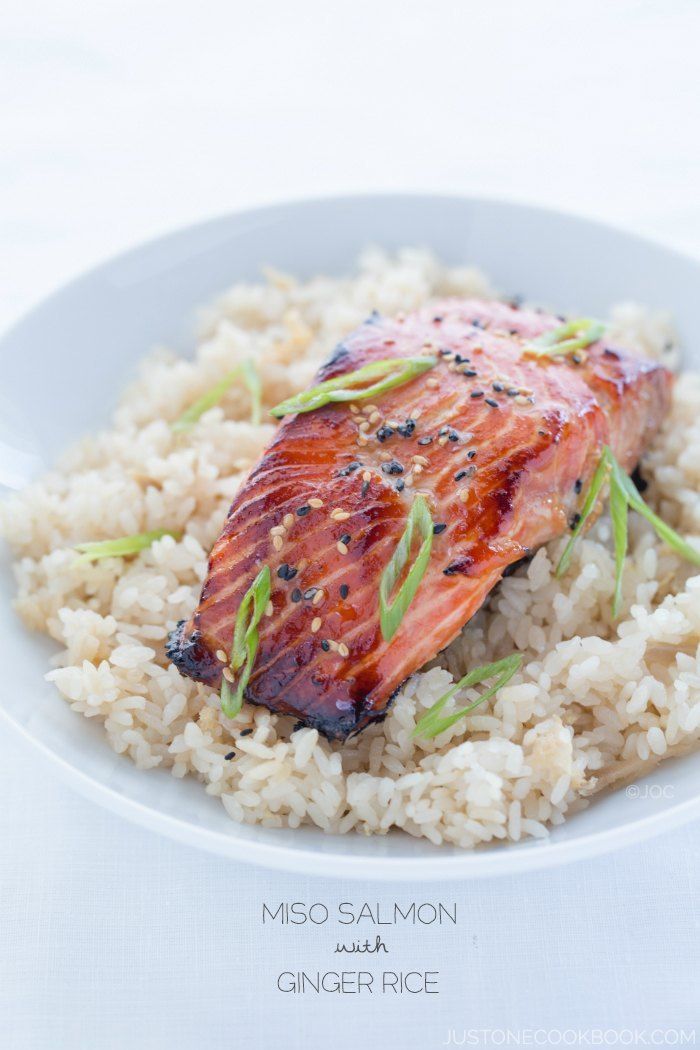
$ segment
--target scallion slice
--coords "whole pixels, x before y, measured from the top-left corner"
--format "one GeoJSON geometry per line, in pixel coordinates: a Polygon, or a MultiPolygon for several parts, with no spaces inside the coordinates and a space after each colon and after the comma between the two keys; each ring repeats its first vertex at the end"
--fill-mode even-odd
{"type": "Polygon", "coordinates": [[[533,340],[525,346],[525,353],[540,357],[565,355],[586,347],[600,339],[605,332],[605,325],[597,320],[586,318],[577,318],[545,333],[533,340]]]}
{"type": "Polygon", "coordinates": [[[253,360],[247,359],[227,374],[217,383],[192,404],[172,425],[173,432],[183,432],[192,428],[204,413],[219,403],[230,387],[241,377],[250,394],[251,400],[251,421],[252,425],[259,425],[261,418],[261,382],[253,360]]]}
{"type": "Polygon", "coordinates": [[[613,620],[618,616],[622,598],[622,580],[628,545],[628,504],[624,488],[620,484],[615,462],[612,470],[610,486],[610,513],[612,525],[615,555],[615,585],[612,608],[613,620]]]}
{"type": "Polygon", "coordinates": [[[382,575],[379,588],[380,620],[382,635],[385,641],[390,641],[396,633],[416,593],[427,568],[431,553],[433,538],[433,523],[428,505],[424,497],[418,494],[414,500],[408,516],[405,529],[382,575]],[[391,595],[409,560],[414,533],[417,529],[422,537],[422,543],[415,559],[392,602],[391,595]]]}
{"type": "Polygon", "coordinates": [[[608,446],[603,446],[601,457],[593,477],[576,525],[559,562],[556,569],[556,576],[560,577],[566,572],[569,566],[575,544],[587,521],[595,507],[601,489],[610,471],[610,459],[611,453],[608,446]]]}
{"type": "Polygon", "coordinates": [[[116,539],[84,543],[76,545],[74,549],[79,552],[80,556],[76,561],[77,564],[94,561],[111,557],[126,557],[134,555],[147,548],[155,541],[167,535],[171,536],[177,540],[181,538],[182,532],[177,530],[158,529],[147,532],[120,537],[116,539]]]}
{"type": "Polygon", "coordinates": [[[633,509],[644,517],[653,527],[659,538],[673,550],[691,563],[700,566],[700,552],[692,546],[647,506],[634,483],[617,461],[609,446],[603,446],[600,459],[584,502],[580,518],[557,566],[556,574],[559,578],[569,567],[574,545],[594,507],[606,478],[610,473],[610,507],[615,553],[615,586],[613,602],[613,617],[617,618],[621,601],[622,578],[628,545],[628,508],[633,509]]]}
{"type": "Polygon", "coordinates": [[[271,410],[272,415],[280,418],[287,414],[311,412],[330,403],[360,400],[377,396],[393,388],[408,382],[436,365],[437,359],[428,355],[404,358],[393,358],[376,361],[357,370],[325,381],[282,402],[271,410]],[[362,386],[373,380],[378,380],[370,385],[362,386]]]}
{"type": "Polygon", "coordinates": [[[239,606],[235,621],[229,669],[237,678],[234,685],[222,676],[220,696],[222,711],[229,718],[235,717],[241,709],[245,690],[251,674],[257,652],[259,641],[258,625],[270,600],[271,586],[271,577],[269,568],[266,564],[260,571],[244,596],[239,606]]]}
{"type": "Polygon", "coordinates": [[[413,737],[434,738],[496,694],[514,675],[522,664],[522,654],[515,653],[496,662],[474,668],[439,699],[418,722],[412,734],[413,737]],[[445,717],[440,717],[441,712],[449,700],[459,691],[493,678],[497,680],[482,693],[477,700],[445,717]]]}

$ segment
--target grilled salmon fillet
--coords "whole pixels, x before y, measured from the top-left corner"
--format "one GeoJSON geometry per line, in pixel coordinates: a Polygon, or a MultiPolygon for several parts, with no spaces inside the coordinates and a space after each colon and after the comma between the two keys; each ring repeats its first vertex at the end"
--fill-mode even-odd
{"type": "Polygon", "coordinates": [[[234,498],[224,528],[212,551],[200,601],[191,621],[180,623],[169,639],[168,655],[184,675],[218,685],[230,646],[237,607],[262,565],[269,565],[272,575],[271,608],[261,622],[259,644],[246,700],[295,717],[329,737],[343,739],[383,716],[401,683],[454,639],[510,565],[571,527],[604,443],[610,445],[620,464],[630,472],[669,408],[672,375],[660,365],[600,341],[569,357],[535,357],[523,352],[526,342],[561,325],[561,318],[492,301],[445,301],[411,315],[388,319],[375,315],[342,342],[318,376],[320,382],[381,359],[433,354],[437,366],[370,403],[335,404],[284,419],[271,444],[234,498]],[[404,530],[416,493],[426,496],[435,525],[431,559],[414,599],[390,643],[383,640],[379,622],[379,580],[404,530]]]}

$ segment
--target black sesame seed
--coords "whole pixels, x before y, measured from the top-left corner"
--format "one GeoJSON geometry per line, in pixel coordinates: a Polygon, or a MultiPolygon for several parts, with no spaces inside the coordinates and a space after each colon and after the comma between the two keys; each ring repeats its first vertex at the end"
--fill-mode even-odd
{"type": "Polygon", "coordinates": [[[445,531],[447,527],[447,523],[435,523],[433,529],[433,534],[438,535],[445,531]]]}
{"type": "Polygon", "coordinates": [[[498,393],[503,392],[504,388],[502,384],[499,382],[493,382],[492,385],[492,389],[496,392],[498,393]]]}
{"type": "Polygon", "coordinates": [[[470,396],[472,399],[476,399],[481,398],[484,396],[484,391],[480,390],[475,390],[471,392],[470,396]]]}
{"type": "Polygon", "coordinates": [[[324,639],[324,640],[321,641],[321,647],[323,651],[328,652],[330,649],[330,645],[328,641],[324,639]]]}
{"type": "Polygon", "coordinates": [[[581,519],[581,515],[579,513],[575,513],[570,520],[569,524],[571,531],[575,530],[581,519]]]}
{"type": "Polygon", "coordinates": [[[443,575],[450,576],[456,575],[459,571],[459,566],[455,564],[448,565],[443,571],[443,575]]]}
{"type": "Polygon", "coordinates": [[[376,432],[376,436],[378,440],[382,443],[390,438],[394,433],[393,428],[386,426],[381,426],[376,432]]]}
{"type": "Polygon", "coordinates": [[[397,427],[397,432],[404,437],[410,437],[414,432],[416,425],[415,420],[408,418],[410,419],[406,419],[405,423],[397,427]]]}
{"type": "Polygon", "coordinates": [[[468,470],[464,469],[457,472],[454,476],[454,481],[459,481],[463,479],[463,478],[467,476],[467,471],[468,470]]]}
{"type": "Polygon", "coordinates": [[[429,445],[433,442],[433,438],[429,436],[425,436],[418,440],[417,444],[421,446],[425,446],[429,445]]]}
{"type": "Polygon", "coordinates": [[[338,472],[338,476],[344,477],[348,476],[358,469],[362,464],[358,461],[354,461],[344,468],[338,472]]]}
{"type": "Polygon", "coordinates": [[[299,588],[295,588],[291,594],[291,598],[292,602],[298,603],[302,598],[302,593],[299,588]]]}
{"type": "Polygon", "coordinates": [[[477,328],[481,329],[485,327],[483,322],[481,320],[477,319],[473,319],[472,321],[472,325],[477,328]]]}
{"type": "Polygon", "coordinates": [[[351,541],[351,535],[346,533],[347,534],[343,534],[340,538],[340,542],[346,545],[350,543],[351,541]]]}
{"type": "Polygon", "coordinates": [[[449,441],[454,443],[459,441],[459,435],[455,430],[451,430],[448,436],[449,441]]]}
{"type": "Polygon", "coordinates": [[[470,358],[465,357],[457,352],[455,355],[455,361],[457,364],[468,363],[470,358]]]}
{"type": "Polygon", "coordinates": [[[467,457],[470,461],[471,460],[476,457],[477,453],[477,449],[470,449],[467,453],[467,457]]]}
{"type": "Polygon", "coordinates": [[[542,429],[538,429],[538,435],[542,437],[547,437],[548,435],[547,431],[542,429]]]}
{"type": "Polygon", "coordinates": [[[395,486],[395,490],[398,492],[404,491],[405,483],[403,479],[399,479],[396,483],[395,486]]]}
{"type": "Polygon", "coordinates": [[[438,432],[438,436],[444,436],[448,434],[449,432],[449,428],[447,427],[442,427],[438,432]]]}
{"type": "Polygon", "coordinates": [[[583,483],[581,478],[580,480],[580,478],[575,481],[574,488],[574,490],[577,494],[581,492],[583,483]]]}
{"type": "Polygon", "coordinates": [[[477,370],[471,368],[463,370],[463,374],[465,377],[472,378],[477,376],[477,370]]]}
{"type": "Polygon", "coordinates": [[[241,730],[239,735],[242,737],[250,735],[254,732],[254,728],[246,728],[241,730]]]}
{"type": "Polygon", "coordinates": [[[312,587],[307,589],[307,590],[303,592],[303,596],[304,600],[311,600],[315,595],[318,591],[318,587],[312,587]]]}
{"type": "Polygon", "coordinates": [[[404,469],[402,465],[397,460],[392,460],[382,464],[381,470],[388,475],[395,475],[402,474],[404,469]]]}
{"type": "Polygon", "coordinates": [[[449,349],[445,348],[441,348],[438,352],[440,356],[446,357],[452,355],[452,351],[449,349]]]}
{"type": "Polygon", "coordinates": [[[515,328],[511,328],[510,330],[509,328],[509,335],[514,336],[518,335],[519,331],[519,330],[515,328]]]}
{"type": "Polygon", "coordinates": [[[349,586],[346,584],[341,584],[339,591],[341,599],[347,599],[349,592],[349,586]]]}
{"type": "Polygon", "coordinates": [[[578,365],[582,363],[582,358],[579,354],[573,353],[571,359],[574,363],[578,365]]]}
{"type": "Polygon", "coordinates": [[[498,408],[500,407],[497,401],[491,398],[485,398],[485,403],[489,405],[490,407],[494,408],[498,408]]]}
{"type": "Polygon", "coordinates": [[[301,517],[308,515],[312,508],[308,505],[304,505],[297,509],[296,514],[301,517]]]}
{"type": "Polygon", "coordinates": [[[515,397],[519,394],[519,390],[516,388],[508,388],[506,391],[507,396],[511,397],[515,397]]]}
{"type": "Polygon", "coordinates": [[[362,483],[361,490],[361,496],[364,497],[367,493],[369,489],[370,483],[367,479],[362,483]]]}
{"type": "MultiPolygon", "coordinates": [[[[619,360],[620,355],[612,349],[606,347],[603,352],[605,356],[610,357],[614,359],[619,360]]],[[[664,348],[666,350],[671,349],[671,344],[667,344],[664,348]]]]}
{"type": "Polygon", "coordinates": [[[643,493],[649,487],[649,483],[642,477],[639,466],[637,465],[631,475],[631,478],[634,484],[640,493],[643,493]]]}
{"type": "Polygon", "coordinates": [[[225,760],[230,760],[234,758],[235,756],[235,751],[230,751],[224,756],[225,760]]]}
{"type": "Polygon", "coordinates": [[[281,580],[290,581],[297,575],[297,569],[284,562],[277,570],[277,575],[281,580]]]}

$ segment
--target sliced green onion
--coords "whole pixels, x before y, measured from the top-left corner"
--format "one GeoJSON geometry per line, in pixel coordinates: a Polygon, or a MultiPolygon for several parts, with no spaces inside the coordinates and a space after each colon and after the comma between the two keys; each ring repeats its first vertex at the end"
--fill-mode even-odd
{"type": "Polygon", "coordinates": [[[553,356],[564,355],[586,347],[600,339],[605,332],[605,325],[597,320],[586,318],[579,318],[566,323],[543,334],[526,345],[525,352],[537,356],[553,356]]]}
{"type": "Polygon", "coordinates": [[[331,403],[361,400],[379,395],[393,388],[408,382],[437,364],[437,358],[428,356],[417,356],[405,358],[393,358],[376,361],[357,370],[323,382],[280,403],[271,410],[272,415],[280,418],[288,414],[309,412],[331,403]],[[361,385],[375,379],[380,380],[368,386],[361,385]]]}
{"type": "Polygon", "coordinates": [[[257,652],[259,641],[258,625],[270,600],[271,586],[271,577],[269,568],[266,564],[258,574],[241,601],[237,612],[233,635],[231,656],[229,665],[232,673],[238,675],[235,686],[222,677],[220,696],[222,711],[229,718],[235,717],[241,709],[245,690],[251,674],[257,652]]]}
{"type": "Polygon", "coordinates": [[[556,576],[561,577],[568,569],[575,544],[597,502],[600,491],[608,475],[611,465],[610,459],[611,453],[608,446],[603,446],[601,458],[594,474],[577,523],[558,564],[556,570],[556,576]]]}
{"type": "Polygon", "coordinates": [[[617,464],[615,463],[612,470],[610,486],[610,508],[615,554],[615,585],[612,609],[613,620],[618,616],[622,598],[622,580],[628,545],[628,504],[625,491],[620,482],[618,476],[617,464]]]}
{"type": "Polygon", "coordinates": [[[615,587],[613,601],[613,618],[617,617],[621,602],[622,577],[628,545],[628,508],[633,509],[644,517],[653,527],[659,538],[677,553],[693,564],[700,566],[700,551],[693,547],[647,506],[634,483],[617,461],[609,446],[603,446],[600,459],[584,502],[580,518],[555,571],[558,578],[568,569],[574,545],[594,507],[606,477],[610,472],[610,509],[615,550],[615,587]]]}
{"type": "Polygon", "coordinates": [[[418,722],[412,734],[413,737],[434,738],[496,694],[514,675],[522,664],[522,655],[517,653],[498,661],[473,669],[441,697],[418,722]],[[445,717],[440,718],[440,713],[451,698],[459,691],[480,683],[491,678],[496,678],[495,682],[479,696],[477,700],[445,717]]]}
{"type": "Polygon", "coordinates": [[[76,560],[76,564],[95,561],[111,557],[125,557],[134,555],[151,546],[153,542],[167,535],[171,536],[177,540],[181,538],[183,532],[176,530],[159,529],[148,532],[121,537],[116,539],[84,543],[76,545],[74,549],[82,555],[76,560]]]}
{"type": "Polygon", "coordinates": [[[390,641],[396,633],[416,593],[427,568],[431,553],[433,538],[433,523],[428,505],[424,497],[418,494],[414,500],[408,516],[405,529],[388,564],[382,574],[379,587],[380,621],[382,635],[385,641],[390,641]],[[414,532],[417,528],[423,540],[414,562],[407,574],[394,599],[390,602],[390,597],[409,559],[414,532]]]}
{"type": "Polygon", "coordinates": [[[173,432],[183,432],[192,428],[206,411],[218,404],[234,382],[241,377],[250,394],[251,400],[251,423],[255,425],[259,424],[261,419],[261,382],[253,360],[247,359],[227,374],[216,384],[206,392],[187,409],[172,425],[173,432]]]}
{"type": "Polygon", "coordinates": [[[667,544],[674,551],[693,564],[700,565],[700,552],[686,541],[670,526],[666,523],[648,507],[632,480],[613,458],[613,467],[619,483],[624,490],[629,506],[643,516],[653,527],[659,538],[667,544]]]}

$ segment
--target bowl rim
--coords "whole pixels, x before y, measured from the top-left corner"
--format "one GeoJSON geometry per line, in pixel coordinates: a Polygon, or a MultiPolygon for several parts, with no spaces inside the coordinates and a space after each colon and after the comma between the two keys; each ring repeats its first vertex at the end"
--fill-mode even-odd
{"type": "MultiPolygon", "coordinates": [[[[236,823],[231,822],[232,834],[207,828],[174,816],[124,794],[85,772],[31,732],[0,703],[0,717],[52,763],[58,774],[80,794],[132,822],[180,842],[225,857],[287,872],[365,880],[424,881],[465,879],[518,873],[568,863],[639,842],[700,816],[700,794],[625,823],[560,842],[530,839],[507,846],[497,845],[455,854],[441,854],[440,846],[428,857],[400,857],[332,852],[307,847],[300,841],[299,847],[240,839],[235,833],[236,823]]],[[[56,304],[65,294],[80,290],[80,284],[106,273],[114,265],[125,265],[145,252],[158,251],[170,242],[200,234],[236,219],[266,221],[298,208],[339,207],[352,204],[377,205],[391,201],[420,205],[428,202],[462,206],[502,208],[564,221],[621,237],[635,244],[660,251],[686,265],[700,266],[696,256],[625,228],[577,213],[499,197],[422,192],[366,193],[304,197],[225,212],[194,223],[183,224],[116,253],[82,271],[35,302],[0,334],[0,345],[15,337],[35,314],[56,304]]]]}

